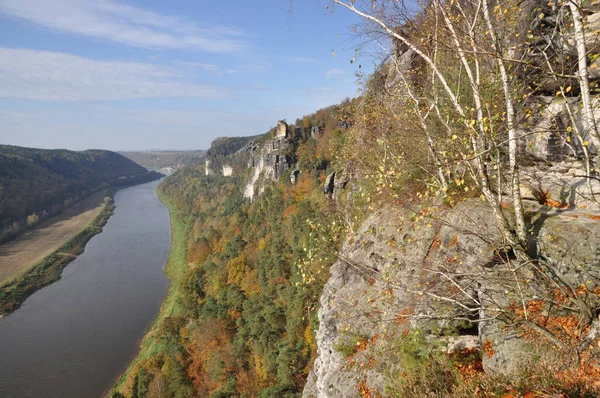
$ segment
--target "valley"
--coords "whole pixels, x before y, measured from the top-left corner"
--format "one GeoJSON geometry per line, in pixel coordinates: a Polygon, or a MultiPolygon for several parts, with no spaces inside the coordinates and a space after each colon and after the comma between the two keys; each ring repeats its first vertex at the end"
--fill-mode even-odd
{"type": "Polygon", "coordinates": [[[0,397],[211,398],[600,398],[600,3],[580,0],[436,0],[432,1],[354,0],[260,2],[138,2],[129,0],[53,1],[50,10],[37,0],[1,1],[0,22],[8,48],[0,47],[0,126],[0,213],[0,397]]]}

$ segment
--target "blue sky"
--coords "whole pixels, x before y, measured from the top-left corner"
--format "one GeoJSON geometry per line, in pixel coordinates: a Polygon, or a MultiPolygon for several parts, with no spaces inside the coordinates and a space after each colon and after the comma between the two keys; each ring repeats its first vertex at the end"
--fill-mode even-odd
{"type": "Polygon", "coordinates": [[[235,0],[227,1],[187,0],[0,0],[0,143],[34,147],[79,149],[96,148],[123,150],[207,148],[214,137],[258,134],[266,131],[283,117],[292,123],[296,118],[356,94],[355,72],[359,63],[366,72],[373,70],[366,59],[350,64],[355,47],[348,32],[350,26],[358,22],[355,16],[341,8],[332,13],[327,10],[328,0],[235,0]]]}

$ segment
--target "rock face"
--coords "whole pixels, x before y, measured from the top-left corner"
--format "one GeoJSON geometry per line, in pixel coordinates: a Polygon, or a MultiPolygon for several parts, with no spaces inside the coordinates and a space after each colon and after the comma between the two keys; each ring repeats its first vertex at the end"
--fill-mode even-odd
{"type": "Polygon", "coordinates": [[[571,158],[565,158],[565,160],[552,164],[539,164],[534,167],[523,168],[521,175],[521,191],[523,198],[537,201],[555,207],[565,209],[585,208],[598,210],[599,206],[593,199],[600,200],[600,181],[583,177],[588,174],[579,160],[571,158]]]}
{"type": "Polygon", "coordinates": [[[207,159],[205,162],[205,174],[206,176],[214,174],[211,168],[210,167],[210,160],[207,159]]]}
{"type": "MultiPolygon", "coordinates": [[[[493,320],[483,311],[472,313],[462,308],[474,305],[471,298],[506,300],[501,269],[497,253],[501,240],[495,219],[489,208],[476,200],[468,200],[451,209],[434,211],[436,217],[422,219],[414,210],[388,207],[373,213],[364,223],[356,235],[345,242],[320,299],[319,328],[317,334],[318,356],[304,391],[303,397],[360,397],[357,385],[367,386],[374,394],[383,393],[386,386],[400,371],[393,336],[400,336],[406,329],[417,327],[429,334],[429,338],[446,345],[448,350],[489,343],[495,352],[492,356],[484,355],[485,370],[506,373],[514,371],[530,354],[519,335],[506,332],[502,322],[493,320]],[[435,300],[435,296],[448,296],[454,287],[438,273],[446,267],[451,267],[461,274],[460,285],[465,287],[463,293],[452,295],[456,303],[435,300]],[[348,357],[341,353],[339,347],[344,342],[357,336],[368,342],[365,348],[348,357]],[[441,337],[435,332],[449,327],[459,329],[459,336],[454,338],[441,337]],[[468,279],[475,271],[490,276],[474,282],[468,279]],[[474,322],[459,321],[466,316],[474,322]],[[375,366],[371,360],[376,357],[375,366]]],[[[582,281],[600,287],[600,224],[593,218],[600,213],[583,213],[579,210],[563,211],[528,203],[527,207],[535,213],[533,224],[540,243],[536,249],[557,266],[558,271],[576,286],[582,281]]]]}
{"type": "Polygon", "coordinates": [[[323,192],[330,197],[333,195],[335,186],[335,178],[336,172],[332,172],[326,177],[323,188],[323,192]]]}
{"type": "MultiPolygon", "coordinates": [[[[340,196],[350,181],[351,179],[351,174],[345,169],[338,172],[333,172],[329,174],[326,178],[323,186],[323,190],[324,194],[330,198],[335,200],[336,204],[340,204],[340,196]]],[[[348,198],[352,198],[352,192],[348,192],[348,198]]]]}
{"type": "MultiPolygon", "coordinates": [[[[525,137],[523,150],[534,156],[536,160],[551,162],[563,161],[567,158],[582,158],[584,154],[583,143],[587,142],[586,149],[592,156],[598,152],[598,146],[595,135],[583,131],[580,105],[577,98],[560,98],[544,96],[533,97],[533,103],[539,110],[534,125],[526,131],[521,132],[525,137]],[[577,139],[576,131],[580,131],[581,139],[577,139]],[[574,124],[569,114],[573,115],[574,124]]],[[[596,120],[600,120],[600,108],[595,107],[596,120]]]]}
{"type": "MultiPolygon", "coordinates": [[[[585,151],[592,160],[598,153],[599,144],[594,134],[583,132],[580,105],[576,97],[567,99],[539,96],[533,99],[539,111],[531,128],[520,132],[525,137],[521,151],[525,156],[530,158],[530,163],[522,166],[521,171],[522,194],[525,199],[536,200],[541,203],[568,208],[578,207],[599,208],[593,197],[600,198],[600,180],[584,177],[590,174],[585,168],[585,151]],[[576,131],[581,132],[581,138],[577,137],[576,131]]],[[[596,103],[594,111],[596,120],[600,120],[600,109],[596,103]]]]}
{"type": "MultiPolygon", "coordinates": [[[[354,240],[347,240],[339,256],[344,259],[336,262],[331,269],[331,276],[325,287],[320,300],[321,306],[319,310],[319,329],[317,333],[318,356],[311,376],[304,391],[304,397],[352,397],[359,396],[356,386],[365,378],[369,387],[382,391],[384,386],[383,369],[371,369],[365,374],[357,369],[349,366],[346,357],[336,349],[346,336],[357,335],[373,336],[384,332],[386,326],[384,312],[365,310],[370,307],[372,298],[382,294],[382,289],[371,282],[372,275],[388,269],[396,262],[403,260],[419,263],[418,251],[422,260],[427,252],[427,240],[415,242],[414,259],[410,259],[398,252],[391,244],[398,236],[394,224],[403,217],[394,209],[387,209],[371,216],[363,225],[354,240]]],[[[390,297],[376,305],[383,311],[390,304],[390,311],[395,299],[390,297]]],[[[410,281],[419,276],[411,274],[417,270],[408,266],[406,275],[410,281]]],[[[362,351],[354,361],[363,362],[369,359],[362,351]]]]}
{"type": "Polygon", "coordinates": [[[245,152],[250,154],[248,164],[253,170],[250,180],[246,186],[244,192],[244,196],[252,200],[257,190],[261,192],[263,188],[261,181],[275,180],[276,181],[293,165],[294,161],[293,155],[290,150],[291,148],[291,142],[285,136],[281,137],[279,136],[270,140],[266,141],[262,147],[256,145],[248,148],[244,148],[245,152]]]}
{"type": "Polygon", "coordinates": [[[233,174],[233,169],[231,166],[227,165],[223,165],[222,170],[223,177],[224,176],[232,176],[233,174]]]}

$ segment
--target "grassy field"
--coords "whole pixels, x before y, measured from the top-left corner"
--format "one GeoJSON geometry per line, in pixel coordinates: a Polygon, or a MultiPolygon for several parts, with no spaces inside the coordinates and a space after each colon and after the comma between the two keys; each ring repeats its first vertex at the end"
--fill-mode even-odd
{"type": "Polygon", "coordinates": [[[126,371],[119,379],[111,392],[120,390],[123,384],[131,372],[135,371],[137,365],[144,360],[164,350],[164,346],[157,342],[155,335],[162,322],[165,317],[179,315],[181,311],[181,303],[179,302],[181,285],[181,280],[185,274],[187,266],[187,243],[188,239],[186,230],[186,226],[179,213],[174,207],[170,198],[156,190],[160,199],[169,210],[171,227],[172,239],[170,252],[165,269],[165,275],[170,281],[169,289],[166,297],[163,302],[158,316],[154,323],[146,334],[141,344],[139,353],[134,359],[128,367],[126,371]]]}
{"type": "Polygon", "coordinates": [[[95,219],[104,207],[103,199],[108,194],[103,191],[94,194],[77,203],[62,213],[43,222],[33,230],[28,232],[14,240],[0,246],[0,284],[5,282],[25,272],[61,247],[67,241],[87,227],[91,221],[95,219]]]}
{"type": "Polygon", "coordinates": [[[101,232],[103,227],[113,213],[115,204],[111,201],[110,203],[103,205],[101,210],[94,219],[90,222],[78,233],[57,249],[52,253],[26,270],[7,280],[0,287],[0,317],[8,314],[14,311],[32,294],[36,291],[60,279],[63,269],[80,254],[83,253],[86,244],[93,236],[101,232]]]}

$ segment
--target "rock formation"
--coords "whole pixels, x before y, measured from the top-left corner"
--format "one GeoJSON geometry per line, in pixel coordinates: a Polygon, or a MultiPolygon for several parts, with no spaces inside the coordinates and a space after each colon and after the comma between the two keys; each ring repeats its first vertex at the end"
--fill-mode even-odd
{"type": "Polygon", "coordinates": [[[264,187],[262,181],[267,181],[271,180],[278,181],[285,172],[290,169],[295,162],[294,155],[291,144],[293,143],[287,136],[287,126],[286,122],[278,121],[277,136],[265,142],[262,146],[255,143],[251,143],[239,151],[248,156],[248,167],[252,168],[252,175],[244,191],[244,196],[252,200],[256,191],[261,192],[264,187]]]}
{"type": "Polygon", "coordinates": [[[231,166],[227,165],[223,165],[222,170],[223,177],[224,176],[232,176],[233,174],[233,169],[231,166]]]}
{"type": "MultiPolygon", "coordinates": [[[[474,315],[472,324],[459,321],[462,305],[469,305],[470,300],[465,295],[457,297],[459,304],[450,305],[434,298],[450,290],[449,283],[435,272],[450,261],[454,262],[466,276],[474,272],[488,272],[490,277],[480,280],[465,293],[477,297],[492,297],[498,301],[505,294],[503,286],[492,276],[496,271],[488,265],[497,260],[497,248],[502,244],[491,211],[479,202],[470,199],[444,214],[416,226],[410,210],[396,207],[387,207],[372,214],[364,223],[357,234],[346,242],[331,270],[331,276],[324,289],[319,310],[318,357],[304,391],[304,397],[360,397],[355,387],[363,382],[375,393],[382,394],[392,374],[400,370],[393,352],[393,337],[417,326],[439,341],[445,342],[449,350],[477,346],[482,342],[489,342],[495,353],[484,357],[484,367],[490,371],[506,373],[516,370],[528,354],[525,342],[516,334],[507,333],[503,321],[476,321],[490,317],[483,311],[474,315]],[[339,352],[339,346],[350,336],[361,336],[370,343],[349,359],[339,352]],[[452,327],[463,331],[456,337],[437,336],[435,331],[452,327]],[[371,358],[376,358],[376,366],[369,366],[371,358]],[[445,319],[436,319],[436,314],[443,314],[445,319]],[[410,321],[401,317],[410,314],[410,321]]],[[[600,286],[600,271],[596,265],[600,259],[600,226],[592,218],[582,217],[582,211],[564,212],[537,206],[536,230],[540,252],[558,264],[578,264],[575,268],[566,265],[561,271],[576,287],[580,281],[589,281],[590,286],[600,286]],[[574,222],[573,216],[578,214],[580,221],[574,222]]]]}
{"type": "Polygon", "coordinates": [[[281,120],[277,122],[276,133],[275,138],[287,138],[288,134],[287,129],[288,131],[288,126],[286,122],[282,120],[281,120]]]}

